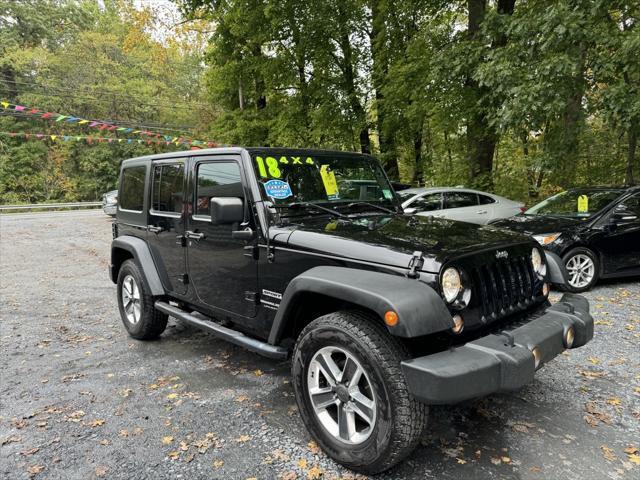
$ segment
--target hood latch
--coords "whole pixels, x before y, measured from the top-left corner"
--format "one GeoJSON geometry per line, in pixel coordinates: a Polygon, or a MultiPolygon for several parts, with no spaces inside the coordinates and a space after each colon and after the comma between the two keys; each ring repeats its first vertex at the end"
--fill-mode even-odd
{"type": "Polygon", "coordinates": [[[422,256],[422,251],[414,251],[413,255],[409,262],[408,267],[407,277],[415,279],[419,277],[419,272],[424,264],[424,260],[422,256]]]}

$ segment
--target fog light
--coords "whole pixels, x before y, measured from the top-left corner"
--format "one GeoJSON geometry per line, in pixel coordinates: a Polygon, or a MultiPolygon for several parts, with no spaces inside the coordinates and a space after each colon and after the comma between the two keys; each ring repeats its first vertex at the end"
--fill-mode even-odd
{"type": "Polygon", "coordinates": [[[453,333],[457,334],[461,333],[464,327],[464,322],[462,317],[458,314],[455,314],[452,319],[454,324],[452,328],[453,333]]]}
{"type": "Polygon", "coordinates": [[[384,320],[387,325],[392,327],[398,324],[398,316],[396,312],[392,311],[387,311],[384,316],[384,320]]]}
{"type": "Polygon", "coordinates": [[[549,295],[550,287],[548,283],[544,283],[543,285],[542,292],[545,297],[549,295]]]}
{"type": "Polygon", "coordinates": [[[564,343],[566,348],[571,348],[574,342],[575,338],[575,333],[574,329],[571,325],[566,331],[564,337],[564,343]]]}
{"type": "Polygon", "coordinates": [[[542,353],[538,347],[533,347],[532,352],[534,359],[534,366],[536,370],[539,367],[542,353]]]}

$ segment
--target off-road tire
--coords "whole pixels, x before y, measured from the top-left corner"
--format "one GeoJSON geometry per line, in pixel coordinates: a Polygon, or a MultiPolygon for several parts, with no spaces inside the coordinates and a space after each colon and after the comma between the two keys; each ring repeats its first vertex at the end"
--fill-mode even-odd
{"type": "Polygon", "coordinates": [[[408,456],[417,445],[426,426],[428,407],[417,401],[409,392],[399,363],[409,357],[408,351],[396,338],[392,337],[378,319],[359,311],[339,311],[318,318],[305,327],[298,337],[293,353],[292,374],[297,403],[303,420],[311,435],[329,456],[339,463],[353,470],[368,474],[375,474],[387,470],[408,456]],[[314,410],[307,388],[307,376],[309,363],[317,351],[326,346],[335,346],[348,351],[357,358],[369,376],[376,401],[376,421],[369,437],[362,444],[352,445],[342,442],[324,428],[314,410]]]}
{"type": "Polygon", "coordinates": [[[154,339],[161,335],[166,327],[168,319],[167,315],[155,309],[154,305],[155,299],[147,290],[141,273],[135,261],[131,260],[126,260],[122,265],[119,271],[117,285],[117,294],[119,309],[122,321],[127,331],[131,337],[141,340],[147,340],[154,339]],[[122,295],[123,281],[128,274],[135,280],[140,292],[140,303],[141,311],[140,320],[134,324],[129,321],[125,312],[122,295]]]}
{"type": "Polygon", "coordinates": [[[594,265],[594,274],[592,279],[587,285],[580,287],[575,287],[567,283],[562,289],[569,292],[576,293],[584,292],[589,290],[598,282],[600,271],[600,263],[597,255],[590,249],[583,247],[576,247],[564,254],[562,258],[565,268],[571,258],[577,255],[584,255],[590,258],[594,265]]]}

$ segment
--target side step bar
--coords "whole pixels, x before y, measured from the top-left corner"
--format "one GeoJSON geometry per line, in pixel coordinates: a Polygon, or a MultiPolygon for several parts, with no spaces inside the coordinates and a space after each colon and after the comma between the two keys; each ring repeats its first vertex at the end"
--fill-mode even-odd
{"type": "Polygon", "coordinates": [[[205,320],[174,306],[162,301],[155,301],[155,308],[171,316],[191,325],[211,333],[223,339],[269,358],[285,360],[288,356],[288,350],[282,347],[272,345],[267,343],[247,336],[242,333],[218,324],[212,321],[205,320]]]}

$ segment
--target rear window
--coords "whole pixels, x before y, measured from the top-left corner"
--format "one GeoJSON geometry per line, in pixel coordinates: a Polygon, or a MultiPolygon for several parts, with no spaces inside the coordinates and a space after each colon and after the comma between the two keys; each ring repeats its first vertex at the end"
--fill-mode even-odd
{"type": "Polygon", "coordinates": [[[120,209],[142,212],[143,210],[146,166],[141,166],[131,167],[123,169],[122,176],[121,188],[119,196],[119,203],[120,209]]]}
{"type": "Polygon", "coordinates": [[[474,206],[478,204],[477,196],[475,193],[463,192],[447,192],[445,195],[445,209],[460,208],[474,206]]]}

